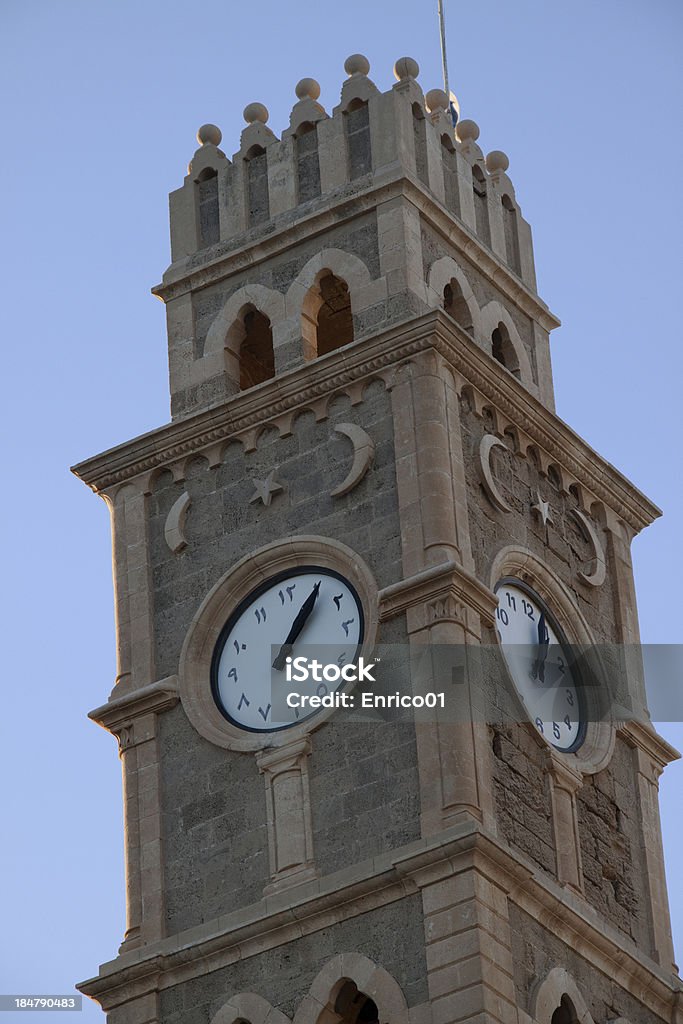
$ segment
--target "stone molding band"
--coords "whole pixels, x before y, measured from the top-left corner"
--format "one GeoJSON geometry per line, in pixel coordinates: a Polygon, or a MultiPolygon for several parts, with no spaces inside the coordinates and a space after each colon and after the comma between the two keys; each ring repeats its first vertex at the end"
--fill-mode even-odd
{"type": "Polygon", "coordinates": [[[322,930],[343,919],[356,917],[460,872],[473,871],[495,881],[507,894],[510,901],[551,929],[556,936],[664,1020],[670,1020],[679,995],[668,972],[638,950],[612,926],[598,926],[590,907],[579,895],[541,875],[522,854],[489,837],[479,823],[469,821],[437,835],[298,887],[296,896],[288,891],[285,904],[279,896],[205,924],[163,941],[129,953],[102,967],[99,975],[78,985],[79,992],[98,999],[106,1012],[130,999],[132,993],[156,992],[291,941],[306,933],[322,930]]]}
{"type": "MultiPolygon", "coordinates": [[[[259,432],[274,425],[284,437],[290,433],[293,416],[312,407],[319,419],[325,419],[332,395],[350,388],[361,388],[355,399],[361,402],[363,381],[380,378],[391,389],[393,372],[405,361],[425,351],[437,351],[454,374],[454,385],[459,392],[470,387],[476,411],[480,412],[490,404],[497,417],[497,432],[512,431],[519,451],[535,446],[545,467],[555,463],[565,472],[564,489],[577,482],[586,511],[595,500],[605,503],[637,533],[662,513],[656,506],[544,406],[510,374],[501,375],[498,364],[442,311],[435,311],[395,326],[371,339],[360,339],[342,350],[280,376],[249,393],[241,394],[219,407],[170,424],[73,467],[73,472],[96,492],[111,489],[128,480],[176,464],[176,477],[182,480],[183,472],[177,464],[205,449],[211,465],[220,462],[220,447],[231,440],[241,441],[252,451],[259,432]],[[519,429],[520,409],[525,428],[519,429]]],[[[144,490],[150,486],[150,477],[140,482],[144,490]]]]}

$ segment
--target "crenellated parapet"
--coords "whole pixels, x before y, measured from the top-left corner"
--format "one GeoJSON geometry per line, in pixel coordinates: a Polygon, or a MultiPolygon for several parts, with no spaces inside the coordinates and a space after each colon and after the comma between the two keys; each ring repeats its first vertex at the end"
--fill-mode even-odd
{"type": "Polygon", "coordinates": [[[369,77],[370,65],[365,57],[356,53],[344,63],[348,76],[342,87],[340,102],[329,115],[319,101],[320,85],[312,78],[303,78],[296,86],[297,101],[290,114],[290,125],[279,138],[268,126],[269,111],[262,103],[251,103],[243,110],[247,126],[242,133],[239,148],[230,159],[220,150],[221,132],[215,125],[204,125],[196,135],[201,145],[191,160],[183,186],[171,195],[172,259],[177,261],[225,241],[234,244],[240,236],[267,223],[271,227],[283,219],[289,221],[309,203],[328,204],[400,170],[467,227],[529,287],[535,287],[530,230],[521,213],[507,169],[510,163],[504,153],[493,151],[486,158],[477,143],[479,129],[475,122],[463,119],[454,131],[444,90],[432,89],[425,96],[417,80],[420,68],[412,58],[400,58],[394,66],[395,86],[382,93],[369,77]]]}

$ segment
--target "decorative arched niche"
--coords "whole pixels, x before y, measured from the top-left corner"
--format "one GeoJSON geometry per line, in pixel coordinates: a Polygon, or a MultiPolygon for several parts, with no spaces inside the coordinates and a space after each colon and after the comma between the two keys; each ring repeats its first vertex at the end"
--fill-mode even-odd
{"type": "Polygon", "coordinates": [[[471,334],[477,341],[482,342],[480,310],[469,282],[463,270],[451,256],[444,256],[434,262],[429,271],[427,281],[429,301],[435,307],[442,307],[456,320],[464,330],[471,334]]]}
{"type": "Polygon", "coordinates": [[[525,384],[534,394],[538,391],[535,381],[529,356],[515,324],[508,310],[498,300],[492,300],[485,305],[481,312],[481,328],[483,337],[490,346],[491,353],[496,359],[494,332],[500,331],[501,325],[506,329],[502,354],[508,345],[508,353],[512,352],[512,356],[508,354],[508,363],[507,368],[525,384]]]}

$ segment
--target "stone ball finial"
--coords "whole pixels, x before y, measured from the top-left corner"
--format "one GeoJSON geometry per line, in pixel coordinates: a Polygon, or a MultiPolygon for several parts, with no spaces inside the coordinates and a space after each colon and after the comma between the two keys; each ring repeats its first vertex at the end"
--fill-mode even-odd
{"type": "Polygon", "coordinates": [[[219,128],[215,124],[208,123],[201,126],[198,130],[196,134],[197,141],[202,145],[211,144],[218,147],[222,140],[222,134],[219,128]]]}
{"type": "Polygon", "coordinates": [[[431,114],[439,110],[448,111],[448,98],[444,90],[437,88],[428,91],[425,98],[427,107],[431,114]]]}
{"type": "Polygon", "coordinates": [[[361,54],[351,54],[346,60],[343,67],[349,76],[356,74],[368,75],[370,68],[370,64],[367,58],[361,54]]]}
{"type": "Polygon", "coordinates": [[[494,151],[489,152],[485,159],[485,165],[488,172],[493,173],[499,171],[506,172],[509,167],[509,159],[503,151],[494,151]]]}
{"type": "Polygon", "coordinates": [[[416,79],[419,74],[419,64],[413,59],[409,57],[401,57],[395,62],[393,71],[395,78],[399,81],[410,79],[416,79]]]}
{"type": "Polygon", "coordinates": [[[480,129],[474,120],[466,119],[458,122],[456,129],[456,136],[460,142],[476,142],[480,134],[480,129]]]}
{"type": "Polygon", "coordinates": [[[249,124],[259,123],[266,124],[269,117],[269,112],[265,105],[257,102],[254,102],[247,105],[244,109],[243,115],[246,122],[249,124]]]}
{"type": "Polygon", "coordinates": [[[315,101],[319,98],[321,90],[319,83],[314,78],[302,78],[297,84],[295,88],[295,94],[299,100],[309,98],[315,101]]]}

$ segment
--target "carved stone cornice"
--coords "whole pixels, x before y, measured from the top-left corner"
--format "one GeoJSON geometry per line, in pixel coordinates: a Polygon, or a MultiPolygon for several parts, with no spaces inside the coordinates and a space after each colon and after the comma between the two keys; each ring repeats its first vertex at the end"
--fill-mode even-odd
{"type": "Polygon", "coordinates": [[[681,753],[658,734],[652,725],[637,719],[632,719],[620,724],[619,732],[630,746],[639,748],[651,761],[656,774],[658,777],[667,765],[681,758],[681,753]]]}
{"type": "Polygon", "coordinates": [[[548,331],[560,326],[560,321],[534,291],[527,287],[493,251],[487,248],[467,226],[446,209],[422,183],[405,175],[405,171],[395,166],[374,174],[372,182],[349,195],[348,190],[323,197],[321,208],[291,221],[292,211],[288,211],[279,225],[276,217],[262,232],[251,229],[242,235],[176,261],[167,269],[160,284],[152,288],[152,293],[167,302],[193,291],[208,287],[248,268],[252,270],[271,258],[368,213],[374,213],[381,204],[403,197],[415,205],[424,219],[451,245],[461,250],[466,259],[505,296],[548,331]]]}
{"type": "Polygon", "coordinates": [[[171,676],[134,690],[120,697],[114,696],[106,704],[91,711],[88,717],[118,738],[122,751],[135,743],[132,728],[135,720],[150,713],[160,713],[173,707],[179,700],[177,677],[171,676]]]}
{"type": "Polygon", "coordinates": [[[519,853],[487,833],[478,822],[467,821],[435,836],[421,840],[281,894],[156,943],[127,952],[100,968],[99,976],[78,984],[79,991],[96,999],[107,1011],[130,997],[131,986],[144,989],[151,980],[162,990],[281,945],[405,897],[456,873],[474,870],[486,876],[507,894],[510,902],[529,915],[664,1021],[671,1021],[681,982],[640,951],[633,942],[604,920],[580,895],[557,884],[519,853]]]}
{"type": "Polygon", "coordinates": [[[662,514],[657,507],[510,374],[501,371],[500,364],[474,342],[451,318],[439,310],[417,316],[368,338],[359,338],[356,342],[321,359],[299,367],[208,410],[174,422],[74,466],[72,471],[97,493],[162,467],[169,468],[202,450],[236,439],[252,445],[255,430],[271,424],[284,435],[290,432],[294,414],[313,407],[320,419],[325,417],[327,404],[332,395],[353,388],[359,401],[359,383],[381,378],[390,388],[393,371],[419,353],[430,349],[439,353],[452,373],[456,389],[473,388],[478,407],[490,407],[495,413],[500,433],[509,428],[517,434],[522,455],[528,445],[537,447],[543,463],[558,465],[565,475],[567,486],[578,482],[588,511],[593,500],[601,501],[637,532],[662,514]]]}
{"type": "Polygon", "coordinates": [[[414,608],[422,612],[423,623],[417,628],[425,628],[437,620],[446,618],[466,623],[465,609],[471,608],[488,624],[492,623],[497,605],[496,596],[473,575],[455,562],[450,561],[422,571],[413,576],[386,587],[379,592],[379,607],[380,621],[385,621],[414,608]],[[443,612],[438,615],[439,607],[443,612]]]}

